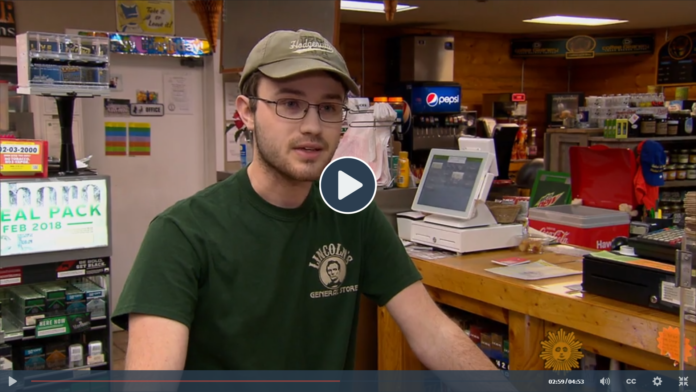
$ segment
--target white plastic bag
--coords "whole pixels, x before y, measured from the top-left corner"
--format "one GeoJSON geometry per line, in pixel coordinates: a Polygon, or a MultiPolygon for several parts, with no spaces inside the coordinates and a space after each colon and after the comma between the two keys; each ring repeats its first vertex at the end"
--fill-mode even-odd
{"type": "Polygon", "coordinates": [[[348,121],[348,128],[343,136],[335,153],[333,159],[345,157],[353,157],[361,159],[369,165],[376,177],[378,186],[387,186],[391,181],[388,159],[388,147],[392,126],[396,118],[396,113],[390,105],[382,103],[377,103],[369,111],[349,114],[348,121]]]}

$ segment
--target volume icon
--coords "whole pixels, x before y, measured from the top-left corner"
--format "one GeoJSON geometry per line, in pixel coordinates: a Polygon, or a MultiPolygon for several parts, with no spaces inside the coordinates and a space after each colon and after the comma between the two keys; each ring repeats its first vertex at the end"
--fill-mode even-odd
{"type": "Polygon", "coordinates": [[[600,379],[600,383],[603,385],[610,385],[610,379],[607,377],[600,379]]]}

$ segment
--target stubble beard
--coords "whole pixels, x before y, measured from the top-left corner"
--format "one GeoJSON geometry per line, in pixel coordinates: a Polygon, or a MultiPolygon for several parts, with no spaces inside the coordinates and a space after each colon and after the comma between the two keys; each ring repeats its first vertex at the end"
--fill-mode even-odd
{"type": "Polygon", "coordinates": [[[315,161],[303,162],[299,162],[290,158],[291,151],[284,150],[284,146],[268,136],[256,119],[255,122],[255,129],[253,133],[253,143],[256,144],[257,154],[253,159],[259,161],[266,171],[278,176],[284,180],[290,182],[311,182],[319,180],[324,168],[329,164],[338,146],[338,145],[331,147],[323,138],[319,137],[312,138],[311,142],[320,143],[324,148],[322,157],[315,161]]]}

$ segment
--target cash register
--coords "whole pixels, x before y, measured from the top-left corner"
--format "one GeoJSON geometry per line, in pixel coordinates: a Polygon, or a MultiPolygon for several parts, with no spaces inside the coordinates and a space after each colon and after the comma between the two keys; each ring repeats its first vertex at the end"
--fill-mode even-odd
{"type": "Polygon", "coordinates": [[[583,290],[586,292],[675,314],[679,313],[679,300],[675,287],[677,250],[681,249],[684,230],[678,227],[669,227],[633,237],[618,237],[613,241],[611,254],[600,252],[583,256],[583,290]]]}
{"type": "Polygon", "coordinates": [[[485,203],[493,181],[498,173],[496,162],[494,143],[492,139],[471,139],[471,143],[460,143],[460,150],[436,149],[431,150],[417,191],[410,212],[397,214],[397,219],[411,218],[410,225],[398,225],[399,234],[402,239],[407,239],[415,243],[454,252],[458,254],[505,248],[518,246],[521,241],[524,230],[522,224],[498,224],[485,203]]]}

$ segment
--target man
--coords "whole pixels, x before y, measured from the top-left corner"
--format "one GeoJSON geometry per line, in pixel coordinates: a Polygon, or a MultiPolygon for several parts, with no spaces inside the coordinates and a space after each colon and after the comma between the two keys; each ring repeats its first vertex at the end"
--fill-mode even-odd
{"type": "Polygon", "coordinates": [[[325,261],[326,267],[326,272],[330,282],[324,285],[328,288],[336,288],[340,286],[342,282],[339,275],[341,269],[339,261],[335,260],[325,261]]]}
{"type": "Polygon", "coordinates": [[[129,330],[126,370],[231,369],[235,370],[294,369],[353,369],[358,310],[361,292],[388,309],[397,322],[418,358],[430,369],[495,369],[491,362],[434,303],[420,282],[421,278],[393,229],[374,203],[358,214],[344,215],[336,213],[323,203],[316,183],[337,148],[346,111],[344,105],[349,90],[358,94],[358,87],[350,77],[345,62],[335,48],[319,34],[303,30],[272,32],[254,47],[243,70],[236,106],[245,124],[254,136],[254,162],[232,177],[172,206],[152,221],[118,303],[113,320],[118,325],[129,330]]]}

